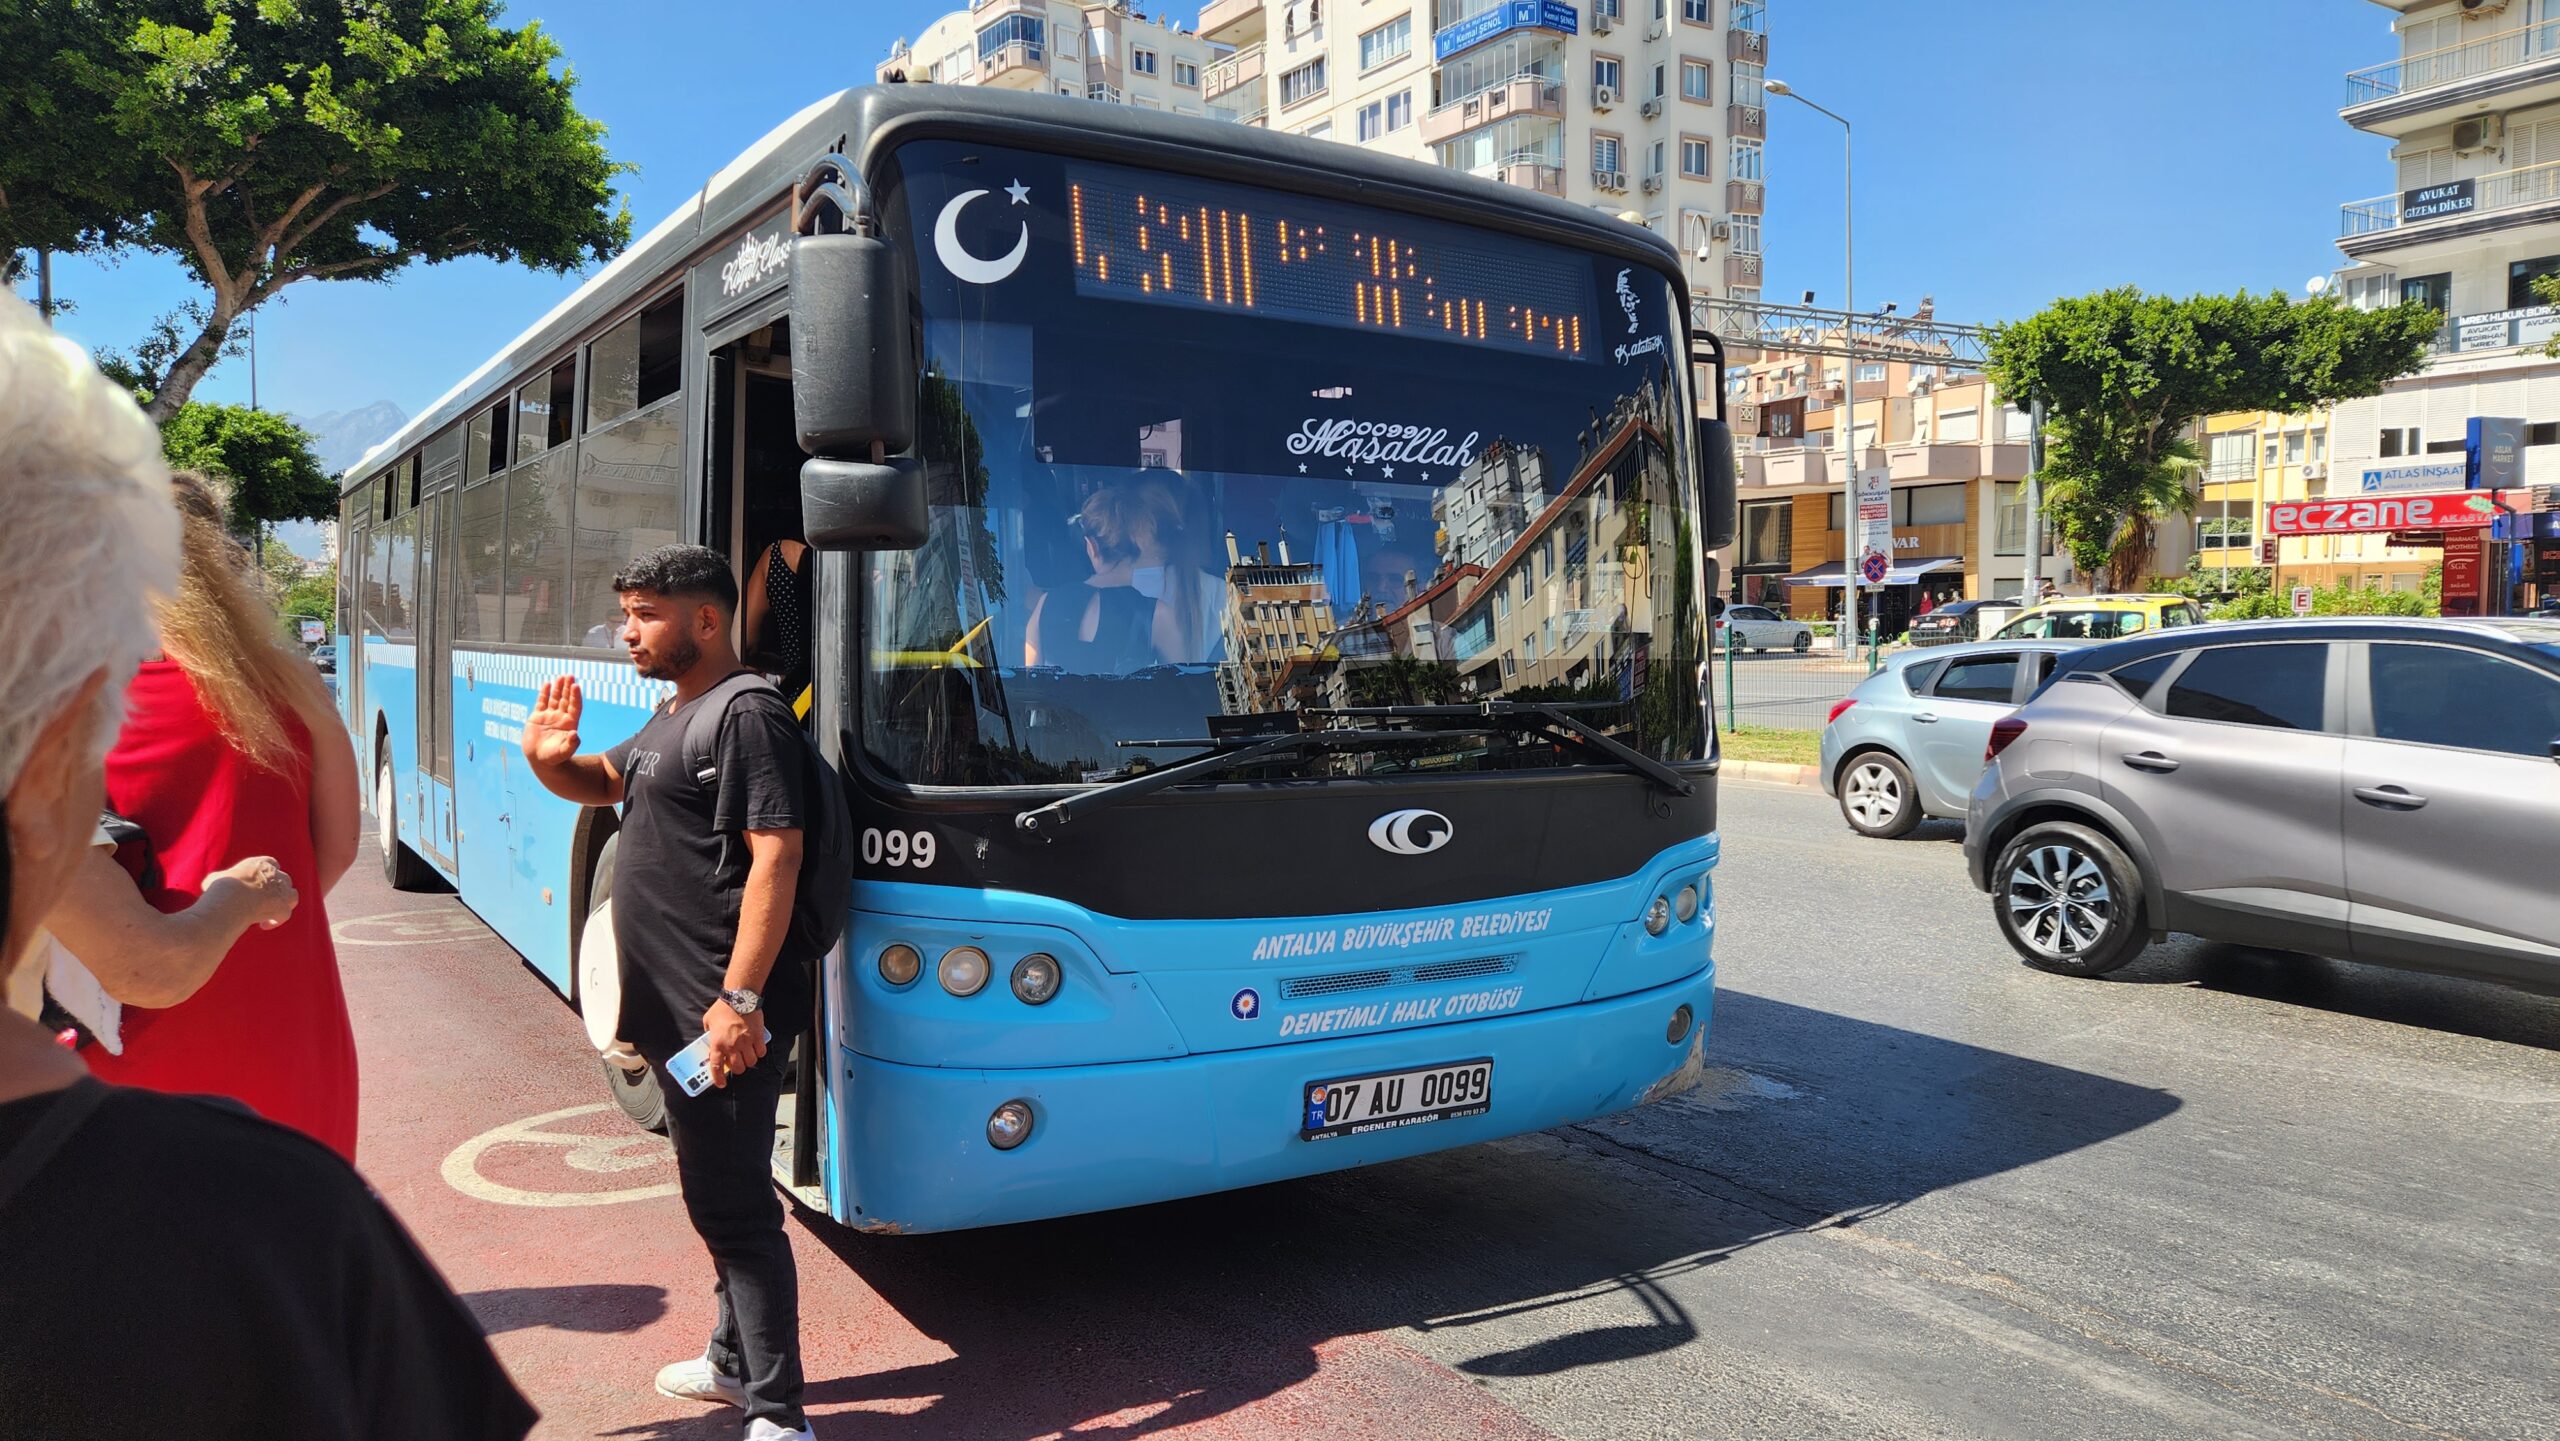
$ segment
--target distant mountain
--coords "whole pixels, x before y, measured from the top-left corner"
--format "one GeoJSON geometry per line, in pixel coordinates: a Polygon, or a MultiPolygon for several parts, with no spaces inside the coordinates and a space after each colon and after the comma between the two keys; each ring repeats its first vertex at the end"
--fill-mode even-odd
{"type": "MultiPolygon", "coordinates": [[[[313,435],[315,453],[324,469],[334,475],[357,463],[369,449],[395,434],[409,417],[397,403],[385,400],[354,409],[304,416],[287,414],[289,418],[313,435]]],[[[275,527],[274,538],[304,557],[317,558],[324,554],[324,539],[330,525],[310,522],[285,522],[275,527]]]]}
{"type": "Polygon", "coordinates": [[[329,412],[309,417],[294,415],[288,417],[313,435],[316,453],[324,468],[335,474],[357,463],[368,449],[392,436],[409,418],[399,405],[387,400],[350,410],[329,412]]]}

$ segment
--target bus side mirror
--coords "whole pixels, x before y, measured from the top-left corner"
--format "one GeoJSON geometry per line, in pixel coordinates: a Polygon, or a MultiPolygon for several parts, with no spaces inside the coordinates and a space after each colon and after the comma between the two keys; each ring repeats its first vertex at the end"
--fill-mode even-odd
{"type": "Polygon", "coordinates": [[[912,352],[912,307],[895,247],[878,237],[844,234],[797,237],[791,252],[793,401],[798,442],[812,458],[801,469],[803,524],[806,541],[819,549],[912,549],[922,545],[928,528],[923,465],[897,455],[915,444],[919,381],[912,352]]]}
{"type": "Polygon", "coordinates": [[[1696,425],[1702,489],[1701,545],[1709,551],[1733,544],[1738,532],[1737,476],[1733,441],[1729,425],[1720,419],[1701,418],[1696,425]]]}

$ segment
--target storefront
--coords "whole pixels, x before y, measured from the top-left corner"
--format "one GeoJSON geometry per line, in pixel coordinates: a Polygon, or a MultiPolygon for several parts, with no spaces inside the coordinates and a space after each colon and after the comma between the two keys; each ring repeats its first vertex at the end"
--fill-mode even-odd
{"type": "MultiPolygon", "coordinates": [[[[2266,533],[2271,538],[2302,536],[2389,535],[2393,546],[2437,551],[2442,563],[2441,613],[2449,617],[2509,614],[2516,601],[2512,586],[2503,582],[2511,566],[2507,556],[2523,549],[2500,538],[2514,529],[2514,521],[2534,519],[2517,511],[2526,494],[2487,489],[2432,493],[2390,494],[2279,502],[2268,506],[2266,533]]],[[[2280,592],[2289,586],[2280,566],[2273,581],[2280,592]]]]}
{"type": "MultiPolygon", "coordinates": [[[[1891,640],[1906,632],[1912,618],[1949,600],[1963,598],[1965,582],[1962,556],[1937,556],[1894,559],[1880,584],[1861,584],[1861,625],[1891,640]]],[[[1838,617],[1844,604],[1842,565],[1834,563],[1786,576],[1783,584],[1801,594],[1815,589],[1821,593],[1825,617],[1838,617]]]]}

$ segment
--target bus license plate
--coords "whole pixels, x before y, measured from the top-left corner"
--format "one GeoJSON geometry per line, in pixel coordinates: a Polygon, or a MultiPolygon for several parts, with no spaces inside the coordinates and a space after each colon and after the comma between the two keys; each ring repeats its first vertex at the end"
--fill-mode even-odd
{"type": "Polygon", "coordinates": [[[1490,1108],[1491,1060],[1478,1059],[1394,1072],[1378,1073],[1308,1084],[1303,1094],[1301,1137],[1310,1141],[1485,1114],[1490,1108]]]}

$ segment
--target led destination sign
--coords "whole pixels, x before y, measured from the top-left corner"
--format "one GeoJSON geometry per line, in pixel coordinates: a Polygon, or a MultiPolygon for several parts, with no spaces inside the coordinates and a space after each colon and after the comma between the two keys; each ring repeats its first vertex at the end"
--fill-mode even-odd
{"type": "Polygon", "coordinates": [[[1403,334],[1590,360],[1605,352],[1607,329],[1595,308],[1594,268],[1579,254],[1491,233],[1276,192],[1194,179],[1093,169],[1069,171],[1068,209],[1077,293],[1082,296],[1255,314],[1277,319],[1403,334]]]}

